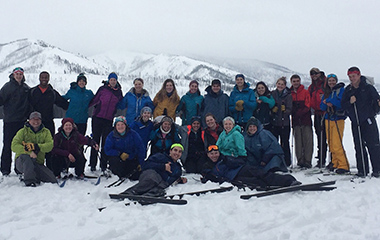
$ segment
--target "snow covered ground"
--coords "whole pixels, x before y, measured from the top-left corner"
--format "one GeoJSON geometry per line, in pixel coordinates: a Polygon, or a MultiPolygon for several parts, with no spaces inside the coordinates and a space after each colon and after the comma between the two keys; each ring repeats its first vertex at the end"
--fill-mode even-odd
{"type": "MultiPolygon", "coordinates": [[[[35,240],[54,239],[68,239],[72,240],[81,239],[101,240],[108,239],[137,239],[141,240],[156,239],[279,239],[335,239],[370,239],[375,240],[380,239],[380,179],[368,178],[362,183],[349,181],[350,176],[325,176],[319,175],[307,176],[302,172],[298,172],[293,175],[302,183],[309,183],[332,180],[337,180],[337,189],[330,192],[296,192],[249,200],[241,200],[239,196],[250,192],[239,191],[235,188],[230,192],[197,196],[184,196],[189,204],[181,206],[158,204],[145,206],[137,205],[124,206],[125,202],[112,200],[108,197],[108,193],[118,193],[135,184],[129,181],[118,187],[103,188],[117,178],[103,179],[98,186],[94,186],[90,181],[68,181],[63,189],[53,184],[44,184],[35,188],[25,187],[14,173],[0,184],[0,240],[10,240],[31,239],[35,240]],[[98,207],[108,207],[102,211],[98,211],[98,207]]],[[[166,190],[169,194],[219,187],[214,183],[201,184],[193,179],[196,175],[190,174],[188,184],[174,186],[166,190]]],[[[344,141],[351,167],[356,167],[349,120],[347,120],[344,141]]],[[[56,119],[56,126],[60,126],[60,120],[56,119]]]]}

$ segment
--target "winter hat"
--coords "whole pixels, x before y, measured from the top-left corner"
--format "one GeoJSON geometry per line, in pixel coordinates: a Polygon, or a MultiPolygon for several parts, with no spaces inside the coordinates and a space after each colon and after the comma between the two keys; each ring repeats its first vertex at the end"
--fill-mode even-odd
{"type": "Polygon", "coordinates": [[[161,120],[160,124],[161,123],[162,123],[166,121],[170,122],[171,125],[173,122],[172,118],[168,116],[164,116],[161,120]]]}
{"type": "Polygon", "coordinates": [[[85,75],[84,77],[84,73],[80,73],[77,77],[77,82],[76,80],[77,84],[80,80],[83,80],[87,85],[87,79],[85,75]]]}
{"type": "Polygon", "coordinates": [[[32,112],[29,117],[29,119],[31,119],[38,118],[42,120],[42,118],[41,113],[40,113],[36,111],[34,112],[32,112]]]}
{"type": "Polygon", "coordinates": [[[127,126],[128,126],[126,118],[123,116],[119,116],[115,118],[113,126],[115,127],[118,122],[122,122],[123,123],[127,126]]]}
{"type": "Polygon", "coordinates": [[[224,118],[222,122],[223,122],[223,125],[225,121],[229,120],[230,121],[235,125],[235,121],[232,117],[228,116],[224,118]]]}
{"type": "Polygon", "coordinates": [[[175,147],[179,147],[183,150],[181,151],[184,151],[184,147],[179,143],[175,143],[171,145],[170,150],[174,148],[175,147]]]}
{"type": "Polygon", "coordinates": [[[147,112],[152,113],[152,109],[150,107],[146,106],[142,108],[140,112],[140,116],[141,115],[145,112],[147,112]]]}
{"type": "Polygon", "coordinates": [[[15,67],[17,68],[13,69],[12,73],[15,73],[19,72],[24,73],[24,72],[23,68],[19,67],[15,67]]]}
{"type": "Polygon", "coordinates": [[[312,72],[319,73],[321,72],[318,68],[314,67],[310,70],[310,74],[314,73],[312,72]]]}
{"type": "Polygon", "coordinates": [[[257,118],[253,117],[252,117],[247,121],[246,128],[247,130],[249,126],[252,125],[258,126],[260,123],[260,122],[257,118]]]}
{"type": "Polygon", "coordinates": [[[199,85],[199,82],[196,80],[192,80],[189,84],[190,87],[192,85],[190,84],[197,83],[195,84],[199,85]]]}
{"type": "Polygon", "coordinates": [[[212,79],[211,85],[217,85],[221,86],[221,81],[218,79],[214,79],[213,81],[212,79]]]}
{"type": "Polygon", "coordinates": [[[117,81],[118,77],[117,74],[114,72],[113,72],[109,74],[108,79],[109,81],[111,78],[115,78],[117,81]]]}
{"type": "Polygon", "coordinates": [[[242,74],[238,74],[235,76],[235,80],[240,77],[244,79],[242,80],[245,80],[245,76],[242,74]]]}
{"type": "Polygon", "coordinates": [[[65,123],[70,122],[73,126],[74,124],[74,120],[71,118],[63,118],[61,122],[63,127],[65,124],[65,123]]]}
{"type": "Polygon", "coordinates": [[[360,69],[359,68],[354,66],[355,67],[350,67],[348,70],[347,75],[351,74],[355,74],[360,75],[360,69]]]}
{"type": "Polygon", "coordinates": [[[191,124],[195,122],[196,121],[200,123],[201,123],[201,117],[199,116],[193,116],[191,119],[191,124]]]}

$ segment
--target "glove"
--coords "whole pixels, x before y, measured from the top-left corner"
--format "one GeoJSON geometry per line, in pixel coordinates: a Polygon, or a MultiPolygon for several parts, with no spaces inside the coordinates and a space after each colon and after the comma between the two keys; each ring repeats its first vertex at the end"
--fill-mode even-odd
{"type": "Polygon", "coordinates": [[[278,112],[278,108],[279,107],[275,106],[272,108],[272,112],[277,113],[278,112]]]}
{"type": "Polygon", "coordinates": [[[23,141],[22,143],[24,147],[24,150],[27,152],[33,151],[34,149],[34,144],[32,143],[27,143],[23,141]]]}
{"type": "Polygon", "coordinates": [[[245,108],[243,107],[244,101],[243,100],[238,100],[235,104],[235,108],[237,111],[241,111],[245,108]]]}
{"type": "Polygon", "coordinates": [[[126,161],[129,157],[129,154],[123,152],[123,153],[120,154],[120,157],[122,161],[126,161]]]}
{"type": "Polygon", "coordinates": [[[140,163],[137,167],[137,171],[140,172],[142,171],[140,163]]]}
{"type": "Polygon", "coordinates": [[[282,105],[281,106],[281,110],[283,113],[286,109],[286,108],[284,104],[282,105]]]}

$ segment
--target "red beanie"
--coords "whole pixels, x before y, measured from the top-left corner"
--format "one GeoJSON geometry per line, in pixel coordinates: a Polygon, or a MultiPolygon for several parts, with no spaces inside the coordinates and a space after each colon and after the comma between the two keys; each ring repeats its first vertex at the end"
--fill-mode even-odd
{"type": "Polygon", "coordinates": [[[73,126],[74,124],[74,120],[71,118],[63,118],[62,121],[62,126],[66,125],[65,124],[65,123],[70,122],[73,126]]]}

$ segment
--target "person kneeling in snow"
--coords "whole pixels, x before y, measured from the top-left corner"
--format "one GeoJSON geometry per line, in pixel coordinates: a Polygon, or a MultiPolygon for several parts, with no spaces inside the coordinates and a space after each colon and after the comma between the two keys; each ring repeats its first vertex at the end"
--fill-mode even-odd
{"type": "Polygon", "coordinates": [[[16,153],[15,160],[16,169],[20,172],[24,174],[24,182],[26,186],[34,187],[41,182],[45,182],[58,183],[52,171],[44,165],[45,159],[45,153],[50,152],[53,147],[53,140],[50,132],[42,123],[42,118],[40,112],[32,112],[29,117],[29,121],[25,123],[24,127],[18,131],[12,141],[11,146],[12,151],[16,153]]]}
{"type": "Polygon", "coordinates": [[[175,182],[180,183],[186,183],[188,179],[181,177],[182,173],[181,165],[177,162],[181,157],[182,153],[184,149],[181,144],[175,143],[170,147],[170,151],[168,155],[164,153],[158,153],[150,156],[142,167],[143,171],[140,176],[139,183],[131,187],[122,193],[127,194],[139,195],[160,196],[165,196],[165,189],[175,182]]]}
{"type": "MultiPolygon", "coordinates": [[[[120,116],[115,118],[114,123],[114,130],[109,133],[107,137],[105,142],[104,149],[106,154],[109,159],[109,166],[113,174],[117,175],[120,178],[129,178],[132,180],[137,180],[141,172],[141,167],[144,163],[146,155],[146,147],[138,133],[133,130],[128,126],[126,118],[124,116],[120,116]]],[[[104,173],[106,177],[109,176],[106,170],[104,173]]]]}
{"type": "Polygon", "coordinates": [[[62,171],[65,175],[67,173],[69,167],[75,167],[75,173],[78,178],[83,178],[86,159],[83,153],[83,146],[86,145],[93,147],[94,149],[98,151],[99,147],[97,143],[93,140],[80,134],[74,121],[72,118],[64,118],[62,121],[62,125],[58,129],[58,133],[54,137],[54,146],[52,152],[53,156],[52,158],[53,170],[56,177],[60,179],[62,171]]]}
{"type": "Polygon", "coordinates": [[[246,163],[245,159],[240,157],[236,158],[222,155],[219,151],[218,145],[210,145],[207,150],[208,162],[204,166],[202,173],[202,183],[205,183],[209,180],[213,182],[217,182],[222,183],[226,181],[238,186],[247,185],[252,187],[259,186],[265,187],[268,186],[289,186],[302,184],[291,175],[282,175],[270,172],[266,172],[262,169],[250,165],[246,163]]]}

